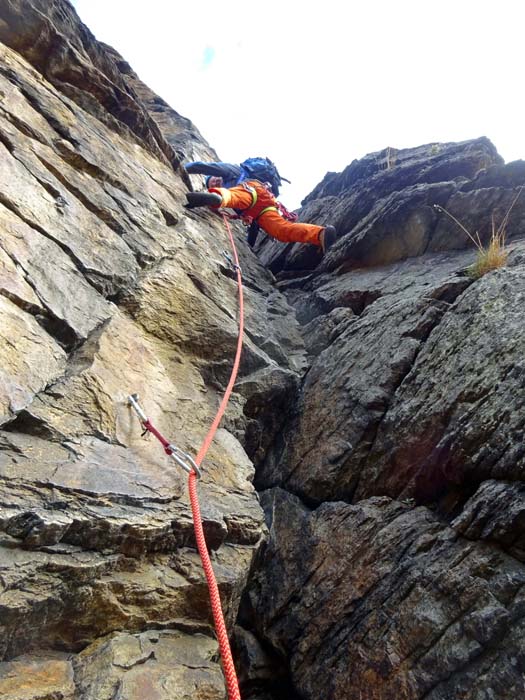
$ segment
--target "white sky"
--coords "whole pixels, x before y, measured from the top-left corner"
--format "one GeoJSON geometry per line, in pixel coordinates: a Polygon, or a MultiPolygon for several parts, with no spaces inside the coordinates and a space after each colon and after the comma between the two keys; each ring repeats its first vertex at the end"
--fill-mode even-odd
{"type": "Polygon", "coordinates": [[[328,171],[340,171],[354,159],[386,147],[403,148],[436,141],[457,141],[487,135],[507,162],[525,157],[524,37],[525,3],[521,0],[364,0],[280,1],[142,0],[73,0],[79,14],[97,38],[115,47],[130,64],[142,80],[181,114],[191,119],[222,160],[236,162],[255,155],[269,156],[292,184],[282,186],[280,199],[293,210],[328,171]]]}

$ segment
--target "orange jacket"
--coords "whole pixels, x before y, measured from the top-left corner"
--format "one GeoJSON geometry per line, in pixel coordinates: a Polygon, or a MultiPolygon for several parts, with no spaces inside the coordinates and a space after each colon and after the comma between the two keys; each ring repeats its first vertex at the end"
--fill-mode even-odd
{"type": "Polygon", "coordinates": [[[263,184],[256,180],[252,180],[241,183],[230,190],[223,188],[210,188],[210,192],[216,192],[222,196],[223,200],[222,206],[236,209],[242,211],[242,217],[257,220],[265,211],[272,210],[278,211],[277,202],[273,195],[263,184]]]}

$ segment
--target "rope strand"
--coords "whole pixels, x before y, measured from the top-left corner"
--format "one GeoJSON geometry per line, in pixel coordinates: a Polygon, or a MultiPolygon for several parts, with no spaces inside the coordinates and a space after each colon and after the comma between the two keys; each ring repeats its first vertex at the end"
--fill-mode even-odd
{"type": "Polygon", "coordinates": [[[166,454],[173,456],[175,460],[189,472],[188,488],[197,546],[208,586],[210,600],[228,694],[228,700],[241,700],[237,676],[234,665],[221,603],[219,590],[209,555],[204,533],[197,490],[197,476],[201,476],[199,468],[212,442],[225,411],[235,383],[240,363],[244,329],[244,309],[242,279],[235,242],[227,216],[222,214],[229,235],[237,278],[239,305],[239,331],[235,359],[228,384],[214,419],[206,435],[195,460],[172,445],[149,420],[137,403],[138,395],[131,395],[128,399],[140,418],[144,428],[155,436],[164,448],[166,454]]]}
{"type": "MultiPolygon", "coordinates": [[[[209,589],[209,595],[228,693],[228,700],[241,700],[237,676],[234,665],[222,608],[219,591],[205,540],[196,485],[197,481],[196,475],[194,471],[189,475],[188,484],[189,494],[192,511],[196,541],[209,589]]],[[[195,459],[196,464],[200,466],[211,444],[224,413],[235,383],[240,363],[244,329],[244,309],[242,279],[236,247],[228,218],[224,216],[224,220],[229,236],[236,268],[239,300],[239,333],[235,358],[230,378],[224,395],[212,424],[195,459]]]]}

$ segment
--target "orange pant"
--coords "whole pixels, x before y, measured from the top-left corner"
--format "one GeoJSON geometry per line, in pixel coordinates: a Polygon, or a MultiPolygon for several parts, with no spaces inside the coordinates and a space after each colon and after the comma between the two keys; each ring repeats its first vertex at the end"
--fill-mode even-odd
{"type": "MultiPolygon", "coordinates": [[[[307,243],[320,246],[319,235],[325,227],[306,223],[291,222],[283,218],[278,211],[270,210],[260,215],[257,220],[262,229],[271,236],[283,242],[296,242],[307,243]]],[[[241,210],[249,216],[253,215],[250,211],[253,207],[253,214],[257,215],[257,213],[267,206],[275,206],[275,199],[271,193],[267,191],[265,187],[256,181],[248,181],[248,185],[257,191],[257,202],[254,208],[252,193],[241,184],[230,188],[210,188],[210,191],[220,194],[222,198],[221,207],[241,210]]]]}

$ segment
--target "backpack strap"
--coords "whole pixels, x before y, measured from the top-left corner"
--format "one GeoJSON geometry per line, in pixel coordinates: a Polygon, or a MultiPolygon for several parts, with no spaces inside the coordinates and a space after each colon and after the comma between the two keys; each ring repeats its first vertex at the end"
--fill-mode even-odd
{"type": "MultiPolygon", "coordinates": [[[[265,207],[254,217],[250,216],[240,216],[246,223],[248,219],[250,224],[252,221],[257,223],[260,217],[265,213],[271,210],[279,211],[278,207],[274,205],[269,206],[265,207]]],[[[250,193],[252,197],[252,202],[250,206],[244,211],[248,211],[254,207],[258,200],[257,190],[246,182],[242,182],[242,187],[250,193]]]]}
{"type": "Polygon", "coordinates": [[[242,187],[250,193],[252,197],[252,202],[250,206],[248,209],[252,208],[256,203],[258,199],[258,197],[257,192],[255,188],[247,184],[247,182],[242,182],[242,187]]]}

